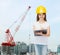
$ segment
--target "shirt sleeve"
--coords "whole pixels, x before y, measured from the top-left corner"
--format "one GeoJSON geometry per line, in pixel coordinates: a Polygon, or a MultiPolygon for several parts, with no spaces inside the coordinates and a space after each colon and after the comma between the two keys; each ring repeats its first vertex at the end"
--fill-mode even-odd
{"type": "Polygon", "coordinates": [[[35,27],[36,23],[33,23],[32,28],[34,31],[35,29],[35,27]]]}
{"type": "Polygon", "coordinates": [[[50,27],[49,23],[47,21],[46,26],[47,28],[50,27]]]}

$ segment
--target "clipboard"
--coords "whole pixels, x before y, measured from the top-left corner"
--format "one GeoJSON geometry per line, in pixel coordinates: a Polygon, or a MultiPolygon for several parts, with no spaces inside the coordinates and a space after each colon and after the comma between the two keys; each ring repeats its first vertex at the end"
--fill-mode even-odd
{"type": "Polygon", "coordinates": [[[39,34],[35,34],[38,33],[43,32],[41,33],[46,34],[47,32],[47,30],[35,30],[34,33],[35,36],[43,36],[39,34]]]}

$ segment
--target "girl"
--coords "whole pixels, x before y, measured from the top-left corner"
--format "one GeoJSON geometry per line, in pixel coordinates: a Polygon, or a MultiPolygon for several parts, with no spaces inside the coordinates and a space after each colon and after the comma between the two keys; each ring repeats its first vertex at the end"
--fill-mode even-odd
{"type": "Polygon", "coordinates": [[[47,45],[48,40],[48,36],[50,36],[50,27],[47,21],[46,16],[46,8],[43,6],[38,6],[36,10],[37,16],[37,23],[36,21],[34,25],[33,25],[34,37],[35,35],[34,40],[34,41],[36,53],[36,55],[47,55],[47,47],[48,43],[47,45]]]}

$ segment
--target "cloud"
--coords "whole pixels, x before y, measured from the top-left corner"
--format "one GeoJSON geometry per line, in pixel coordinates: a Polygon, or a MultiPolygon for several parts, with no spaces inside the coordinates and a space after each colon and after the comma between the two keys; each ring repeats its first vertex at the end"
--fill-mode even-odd
{"type": "Polygon", "coordinates": [[[60,23],[60,16],[55,16],[55,17],[47,21],[51,24],[55,24],[60,23]]]}
{"type": "Polygon", "coordinates": [[[11,3],[10,0],[1,0],[0,3],[0,7],[8,7],[10,4],[11,3]]]}
{"type": "Polygon", "coordinates": [[[60,17],[57,17],[53,19],[52,22],[57,23],[59,23],[60,21],[60,17]]]}

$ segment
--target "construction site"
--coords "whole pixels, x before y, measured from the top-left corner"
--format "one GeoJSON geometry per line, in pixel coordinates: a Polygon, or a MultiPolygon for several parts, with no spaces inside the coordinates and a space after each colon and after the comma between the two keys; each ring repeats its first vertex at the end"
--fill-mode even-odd
{"type": "Polygon", "coordinates": [[[25,12],[24,15],[22,16],[22,18],[19,17],[17,20],[13,22],[12,24],[9,26],[9,28],[5,30],[5,34],[6,34],[6,41],[5,41],[1,43],[1,46],[0,46],[0,55],[27,55],[30,52],[31,53],[32,50],[30,49],[31,48],[31,45],[28,45],[26,43],[22,42],[21,43],[20,42],[18,42],[17,43],[14,41],[14,37],[17,32],[19,29],[23,22],[24,21],[25,17],[30,9],[31,7],[31,6],[28,6],[27,10],[25,12]],[[11,31],[10,28],[15,25],[20,20],[19,24],[16,27],[14,32],[14,34],[11,34],[11,31]],[[21,20],[20,19],[21,19],[21,20]]]}
{"type": "MultiPolygon", "coordinates": [[[[28,6],[27,10],[25,12],[21,18],[20,17],[15,21],[5,30],[6,40],[7,41],[2,42],[0,48],[0,55],[36,55],[35,48],[34,44],[30,43],[29,44],[28,46],[26,43],[22,42],[19,41],[15,42],[14,37],[19,30],[19,28],[20,28],[22,24],[25,19],[25,18],[29,11],[31,7],[32,6],[28,6]],[[15,25],[17,23],[18,23],[19,20],[19,23],[15,28],[14,34],[12,34],[10,28],[11,30],[11,27],[15,25]]],[[[51,52],[48,51],[48,55],[57,55],[57,52],[53,52],[49,51],[51,52]]],[[[30,42],[30,38],[29,36],[29,40],[30,42]]],[[[45,31],[44,32],[45,34],[45,31]]],[[[30,34],[29,35],[30,37],[30,34]]]]}
{"type": "Polygon", "coordinates": [[[60,29],[60,25],[59,27],[60,23],[60,11],[59,7],[60,1],[58,0],[51,0],[53,1],[49,0],[0,0],[0,55],[60,55],[60,36],[59,38],[60,34],[60,31],[57,31],[60,29]]]}

